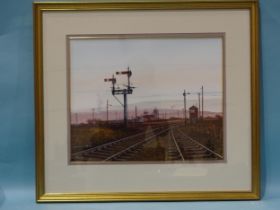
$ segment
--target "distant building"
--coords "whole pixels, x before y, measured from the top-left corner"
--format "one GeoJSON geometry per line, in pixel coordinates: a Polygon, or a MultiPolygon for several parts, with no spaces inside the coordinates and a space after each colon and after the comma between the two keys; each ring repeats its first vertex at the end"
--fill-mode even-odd
{"type": "Polygon", "coordinates": [[[153,111],[154,118],[157,120],[159,119],[159,111],[156,107],[153,111]]]}
{"type": "Polygon", "coordinates": [[[151,121],[155,120],[155,116],[152,114],[148,114],[143,116],[144,121],[151,121]]]}
{"type": "Polygon", "coordinates": [[[149,111],[144,111],[142,116],[138,117],[137,121],[140,122],[154,121],[159,119],[159,112],[157,108],[155,108],[152,113],[147,112],[149,111]]]}
{"type": "Polygon", "coordinates": [[[196,123],[198,120],[198,108],[195,106],[191,106],[189,109],[189,115],[190,123],[196,123]]]}

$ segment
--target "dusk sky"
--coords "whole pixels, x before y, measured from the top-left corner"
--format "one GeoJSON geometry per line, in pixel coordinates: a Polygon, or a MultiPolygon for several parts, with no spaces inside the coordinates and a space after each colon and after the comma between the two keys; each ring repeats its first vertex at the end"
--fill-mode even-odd
{"type": "MultiPolygon", "coordinates": [[[[125,71],[129,65],[132,72],[131,81],[132,85],[136,87],[132,95],[128,95],[128,104],[131,106],[137,105],[143,108],[174,108],[179,109],[183,108],[183,98],[182,94],[184,90],[193,94],[187,96],[188,106],[197,105],[197,93],[203,84],[205,92],[205,111],[222,112],[222,38],[158,38],[154,39],[150,38],[140,39],[74,39],[70,41],[70,56],[71,92],[71,108],[72,112],[86,112],[94,108],[101,111],[105,110],[107,99],[112,106],[110,109],[122,110],[122,108],[111,93],[111,83],[105,83],[104,78],[110,77],[117,71],[125,71]]],[[[118,87],[124,88],[123,84],[127,84],[127,77],[123,75],[116,76],[118,87]]],[[[122,94],[117,97],[123,102],[122,94]]]]}

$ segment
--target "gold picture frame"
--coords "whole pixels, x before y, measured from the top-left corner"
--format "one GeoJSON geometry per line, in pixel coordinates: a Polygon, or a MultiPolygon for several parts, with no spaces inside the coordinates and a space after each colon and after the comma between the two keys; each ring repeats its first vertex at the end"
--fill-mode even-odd
{"type": "MultiPolygon", "coordinates": [[[[259,128],[259,15],[259,5],[257,0],[181,0],[177,1],[163,0],[159,0],[149,1],[141,0],[139,1],[115,1],[93,2],[36,2],[33,4],[34,20],[34,40],[35,96],[36,128],[36,198],[37,202],[83,202],[118,201],[172,201],[195,200],[255,200],[260,199],[260,151],[259,128]],[[123,16],[120,20],[129,12],[133,18],[133,13],[138,14],[144,11],[158,14],[166,12],[175,12],[179,17],[182,13],[190,11],[199,13],[205,11],[216,13],[225,13],[228,11],[246,11],[248,19],[249,36],[245,41],[249,47],[248,56],[248,75],[249,80],[246,92],[250,95],[248,105],[250,113],[248,113],[250,125],[248,125],[247,133],[250,138],[246,139],[250,150],[244,156],[248,157],[249,167],[249,177],[248,185],[251,188],[246,190],[230,189],[224,190],[223,185],[220,190],[203,189],[193,190],[167,190],[163,191],[150,189],[146,191],[139,190],[131,191],[114,190],[110,191],[102,190],[94,191],[82,190],[74,191],[65,187],[66,190],[54,189],[55,182],[49,186],[45,183],[53,181],[46,173],[54,169],[50,169],[50,163],[46,162],[50,157],[46,158],[47,153],[50,152],[47,134],[52,131],[48,128],[48,123],[54,123],[51,118],[47,115],[51,105],[46,103],[48,97],[46,84],[51,80],[47,76],[45,69],[51,68],[48,63],[50,58],[48,51],[52,47],[46,44],[45,39],[49,36],[48,32],[48,28],[56,20],[55,14],[65,15],[65,21],[62,19],[60,27],[68,27],[72,24],[66,18],[75,19],[77,15],[82,14],[84,19],[89,15],[95,13],[101,14],[100,19],[101,23],[106,14],[113,16],[118,12],[123,16]],[[50,13],[50,19],[45,19],[50,13]]],[[[113,29],[104,28],[99,30],[97,34],[112,34],[113,29]]],[[[140,26],[139,30],[134,28],[136,34],[146,34],[148,30],[154,31],[150,28],[142,32],[140,26]]],[[[172,33],[182,33],[166,23],[172,33]]],[[[54,56],[60,55],[62,60],[67,58],[58,51],[54,56]]],[[[65,33],[67,36],[74,33],[67,28],[65,33]]],[[[90,32],[85,30],[79,33],[87,36],[90,32]]],[[[196,31],[190,31],[197,34],[201,30],[198,26],[196,31]]],[[[130,33],[123,27],[124,34],[130,33]]],[[[114,34],[121,34],[118,30],[114,34]]],[[[74,24],[72,27],[76,26],[79,32],[78,26],[74,24]]],[[[221,31],[215,31],[218,33],[225,33],[221,31]]],[[[163,31],[164,27],[157,30],[163,31]]],[[[51,41],[57,38],[51,37],[51,41]]],[[[66,59],[62,62],[66,65],[66,59]]],[[[194,18],[192,22],[197,21],[194,18]]],[[[65,37],[65,46],[67,37],[65,37]]]]}

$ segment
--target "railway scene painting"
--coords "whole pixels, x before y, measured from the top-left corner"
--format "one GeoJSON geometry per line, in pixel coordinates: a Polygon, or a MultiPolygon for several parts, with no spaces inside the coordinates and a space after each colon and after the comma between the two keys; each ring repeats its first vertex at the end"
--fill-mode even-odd
{"type": "Polygon", "coordinates": [[[70,163],[77,164],[89,163],[94,164],[170,163],[193,163],[197,162],[208,163],[225,161],[224,100],[225,95],[224,84],[224,62],[223,47],[224,39],[222,34],[151,34],[139,35],[101,35],[84,37],[80,36],[68,36],[69,114],[69,155],[70,163]]]}

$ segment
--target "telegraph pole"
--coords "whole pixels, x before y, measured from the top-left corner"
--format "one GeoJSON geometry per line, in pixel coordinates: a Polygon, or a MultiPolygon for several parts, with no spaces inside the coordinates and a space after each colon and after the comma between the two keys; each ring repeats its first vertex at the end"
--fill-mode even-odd
{"type": "Polygon", "coordinates": [[[109,106],[113,106],[111,104],[110,105],[108,100],[107,98],[106,109],[106,120],[108,124],[109,120],[109,106]]]}
{"type": "Polygon", "coordinates": [[[135,104],[135,119],[137,119],[137,106],[135,104]]]}
{"type": "Polygon", "coordinates": [[[186,93],[185,89],[183,93],[184,99],[184,117],[185,121],[184,119],[185,123],[185,127],[187,124],[187,120],[186,107],[186,93]]]}
{"type": "Polygon", "coordinates": [[[93,107],[92,109],[92,123],[94,123],[94,113],[95,109],[93,107]]]}
{"type": "Polygon", "coordinates": [[[198,92],[198,107],[199,105],[198,110],[198,117],[199,119],[201,114],[200,111],[201,113],[200,100],[201,100],[200,97],[200,92],[198,92]]]}
{"type": "Polygon", "coordinates": [[[123,94],[124,98],[124,124],[126,128],[127,126],[127,120],[128,116],[127,111],[127,95],[126,90],[123,94]]]}
{"type": "Polygon", "coordinates": [[[115,111],[115,120],[118,120],[118,113],[119,112],[115,111]]]}
{"type": "Polygon", "coordinates": [[[78,113],[75,113],[75,119],[77,125],[78,123],[78,113]]]}
{"type": "Polygon", "coordinates": [[[108,101],[107,99],[106,106],[106,120],[108,124],[108,122],[109,116],[107,115],[109,115],[108,112],[109,107],[108,102],[108,101]]]}
{"type": "Polygon", "coordinates": [[[186,93],[185,89],[183,93],[184,99],[184,112],[185,124],[186,127],[187,123],[187,116],[186,103],[186,95],[187,95],[191,94],[189,93],[190,92],[186,93]]]}
{"type": "Polygon", "coordinates": [[[201,89],[202,91],[202,121],[204,118],[204,92],[203,85],[201,89]]]}
{"type": "Polygon", "coordinates": [[[111,104],[110,105],[108,100],[107,98],[106,107],[106,120],[108,124],[109,118],[109,106],[113,106],[111,104]]]}

